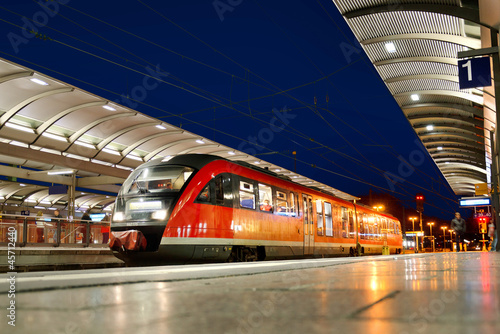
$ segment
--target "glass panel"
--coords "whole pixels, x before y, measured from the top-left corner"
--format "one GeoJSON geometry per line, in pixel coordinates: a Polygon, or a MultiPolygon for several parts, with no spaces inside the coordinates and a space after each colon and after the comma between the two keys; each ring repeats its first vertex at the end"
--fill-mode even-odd
{"type": "Polygon", "coordinates": [[[325,216],[326,232],[326,236],[333,236],[333,228],[332,211],[332,207],[330,203],[326,202],[324,203],[325,211],[325,216]]]}
{"type": "Polygon", "coordinates": [[[269,186],[263,184],[259,184],[258,186],[259,194],[259,207],[261,211],[268,212],[273,212],[272,193],[272,188],[269,186]]]}
{"type": "Polygon", "coordinates": [[[186,177],[190,177],[194,170],[188,167],[174,166],[152,166],[154,167],[140,168],[134,171],[127,179],[124,183],[120,192],[124,194],[151,193],[166,192],[179,191],[183,186],[187,180],[186,177]]]}
{"type": "Polygon", "coordinates": [[[211,202],[211,198],[210,187],[208,183],[203,189],[198,196],[197,201],[204,202],[211,202]]]}
{"type": "Polygon", "coordinates": [[[239,191],[240,199],[240,206],[245,208],[254,209],[255,209],[255,196],[253,192],[253,185],[249,183],[242,181],[240,181],[240,193],[239,191]]]}
{"type": "Polygon", "coordinates": [[[289,209],[287,199],[287,194],[283,192],[279,191],[276,191],[276,214],[281,215],[288,215],[290,207],[289,209]]]}
{"type": "Polygon", "coordinates": [[[323,205],[321,201],[317,199],[316,203],[317,223],[317,227],[318,235],[320,236],[324,235],[324,231],[323,212],[323,205]]]}
{"type": "Polygon", "coordinates": [[[342,218],[341,216],[342,222],[342,236],[343,238],[347,238],[348,236],[348,213],[347,208],[343,207],[341,208],[342,212],[342,218]]]}
{"type": "Polygon", "coordinates": [[[224,203],[224,194],[223,187],[222,176],[218,176],[215,180],[215,192],[216,204],[219,205],[223,205],[224,203]]]}

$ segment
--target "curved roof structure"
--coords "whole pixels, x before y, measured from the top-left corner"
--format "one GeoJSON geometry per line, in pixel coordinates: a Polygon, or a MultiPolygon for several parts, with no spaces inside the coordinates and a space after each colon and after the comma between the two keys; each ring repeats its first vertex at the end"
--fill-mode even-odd
{"type": "Polygon", "coordinates": [[[445,0],[403,0],[395,2],[388,0],[333,0],[381,77],[453,190],[458,195],[474,195],[474,184],[489,181],[491,154],[489,139],[489,130],[495,126],[494,110],[485,103],[486,99],[495,99],[490,90],[476,89],[460,89],[458,82],[457,52],[482,48],[481,27],[490,28],[488,24],[481,22],[477,1],[445,0]]]}
{"type": "Polygon", "coordinates": [[[69,185],[91,190],[76,193],[76,209],[84,210],[88,208],[110,209],[115,197],[98,193],[103,192],[116,193],[123,181],[134,168],[147,161],[160,158],[166,159],[180,154],[195,153],[216,155],[232,160],[240,160],[291,178],[295,182],[330,192],[343,199],[352,200],[357,198],[339,190],[250,155],[220,144],[113,102],[94,95],[70,85],[0,58],[0,149],[1,175],[13,178],[20,178],[39,182],[43,185],[25,185],[10,180],[0,181],[0,205],[20,207],[54,208],[65,209],[68,204],[68,195],[49,195],[47,185],[53,183],[69,185]]]}

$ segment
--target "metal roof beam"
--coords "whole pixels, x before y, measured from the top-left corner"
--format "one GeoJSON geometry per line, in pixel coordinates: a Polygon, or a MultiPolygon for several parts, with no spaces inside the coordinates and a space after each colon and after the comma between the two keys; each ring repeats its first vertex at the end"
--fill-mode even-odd
{"type": "Polygon", "coordinates": [[[59,88],[51,90],[46,91],[32,96],[20,102],[4,113],[0,118],[0,128],[15,115],[18,111],[26,106],[31,103],[39,99],[47,97],[52,95],[69,92],[75,90],[71,87],[62,87],[64,88],[59,88]]]}
{"type": "MultiPolygon", "coordinates": [[[[106,104],[106,101],[93,101],[95,102],[90,102],[77,105],[64,110],[51,117],[51,118],[47,120],[43,123],[37,128],[36,127],[36,132],[39,136],[46,130],[56,123],[59,120],[71,113],[82,109],[97,106],[101,106],[106,104]]],[[[38,137],[34,140],[37,141],[38,137]]]]}
{"type": "Polygon", "coordinates": [[[154,122],[149,122],[136,124],[125,128],[114,133],[109,136],[97,144],[97,149],[100,150],[105,147],[114,140],[126,133],[139,128],[161,124],[163,122],[159,122],[158,121],[154,122]]]}
{"type": "Polygon", "coordinates": [[[135,142],[134,144],[130,145],[121,152],[125,156],[129,154],[131,152],[136,149],[143,144],[153,139],[163,136],[179,134],[181,134],[185,132],[182,130],[171,130],[173,131],[162,132],[150,135],[143,138],[135,142]]]}
{"type": "Polygon", "coordinates": [[[442,80],[454,82],[458,83],[458,76],[451,75],[435,74],[421,74],[417,75],[407,75],[396,77],[391,78],[384,80],[387,83],[391,83],[408,80],[428,79],[435,80],[442,80]]]}
{"type": "Polygon", "coordinates": [[[411,109],[435,108],[443,108],[463,111],[468,112],[476,116],[483,118],[484,116],[483,109],[466,105],[459,104],[443,103],[415,103],[417,104],[405,105],[400,108],[404,111],[411,109]]]}
{"type": "Polygon", "coordinates": [[[114,119],[118,118],[135,116],[138,112],[124,112],[122,113],[118,113],[106,116],[98,119],[88,124],[77,131],[69,137],[69,140],[70,144],[67,148],[66,150],[77,140],[87,132],[93,128],[104,122],[114,119]]]}
{"type": "MultiPolygon", "coordinates": [[[[436,111],[436,113],[428,113],[426,114],[422,113],[411,115],[407,115],[407,118],[411,121],[409,122],[415,123],[419,121],[423,121],[424,119],[437,118],[445,122],[449,122],[448,120],[456,121],[462,123],[473,124],[473,125],[482,127],[484,124],[484,119],[478,119],[471,117],[466,117],[455,115],[449,114],[445,114],[436,111]]],[[[433,125],[440,126],[437,122],[436,124],[431,124],[433,125]]]]}
{"type": "Polygon", "coordinates": [[[5,155],[17,158],[24,159],[27,157],[31,160],[67,168],[76,169],[93,173],[100,175],[105,175],[126,178],[131,172],[121,169],[81,160],[63,156],[22,147],[12,145],[5,143],[0,143],[0,155],[5,155]]]}
{"type": "Polygon", "coordinates": [[[12,80],[25,77],[31,76],[35,73],[32,71],[24,71],[20,72],[14,73],[0,77],[0,83],[6,82],[12,80]]]}
{"type": "Polygon", "coordinates": [[[458,62],[457,58],[438,57],[424,56],[414,56],[416,57],[395,58],[382,60],[372,63],[376,66],[408,62],[432,62],[453,65],[457,66],[458,62]]]}
{"type": "Polygon", "coordinates": [[[146,161],[148,161],[155,156],[165,150],[171,147],[179,144],[185,142],[192,141],[194,142],[195,141],[197,137],[192,137],[194,138],[190,138],[178,140],[169,143],[160,147],[146,155],[144,159],[146,161]]]}
{"type": "Polygon", "coordinates": [[[413,11],[437,13],[461,18],[485,27],[493,28],[480,20],[479,10],[471,8],[440,4],[418,3],[420,4],[408,4],[399,2],[392,5],[383,5],[366,7],[344,13],[343,15],[348,19],[361,16],[375,14],[388,12],[413,11]]]}
{"type": "Polygon", "coordinates": [[[481,48],[481,42],[479,39],[467,37],[452,35],[445,34],[427,33],[407,33],[405,34],[400,34],[383,36],[364,40],[360,41],[361,45],[366,45],[378,43],[383,43],[396,40],[422,39],[431,40],[442,41],[455,44],[461,45],[467,47],[471,49],[477,49],[481,48]]]}
{"type": "Polygon", "coordinates": [[[419,95],[441,95],[456,97],[476,103],[482,106],[483,102],[483,97],[471,94],[458,91],[438,90],[422,90],[418,91],[412,91],[399,93],[393,95],[394,97],[405,96],[410,96],[414,94],[419,95]]]}
{"type": "Polygon", "coordinates": [[[476,135],[469,134],[456,131],[451,131],[441,132],[433,131],[435,132],[424,133],[419,135],[419,137],[430,137],[428,138],[435,137],[451,137],[466,138],[477,141],[477,142],[484,143],[484,138],[480,137],[476,135]]]}

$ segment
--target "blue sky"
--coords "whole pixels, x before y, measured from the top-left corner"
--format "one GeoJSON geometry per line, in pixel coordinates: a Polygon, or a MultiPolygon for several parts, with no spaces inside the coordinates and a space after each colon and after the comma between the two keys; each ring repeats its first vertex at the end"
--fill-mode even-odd
{"type": "Polygon", "coordinates": [[[426,206],[426,213],[446,218],[456,209],[455,196],[423,147],[400,109],[357,42],[334,4],[329,0],[280,0],[272,1],[238,0],[203,1],[199,0],[173,1],[146,0],[96,1],[60,0],[56,6],[54,2],[20,0],[0,5],[0,56],[99,95],[226,145],[253,153],[264,159],[292,170],[294,166],[292,152],[297,151],[297,172],[355,195],[367,194],[370,189],[392,193],[413,207],[411,200],[418,191],[424,193],[430,205],[426,206]],[[162,81],[144,80],[151,74],[162,81]],[[36,38],[29,30],[36,30],[41,38],[36,38]]]}

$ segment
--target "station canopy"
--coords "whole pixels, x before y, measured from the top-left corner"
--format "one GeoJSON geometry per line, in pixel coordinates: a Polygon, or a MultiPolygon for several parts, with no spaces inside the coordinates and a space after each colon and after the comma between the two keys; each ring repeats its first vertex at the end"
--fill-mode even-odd
{"type": "MultiPolygon", "coordinates": [[[[376,69],[447,181],[457,195],[474,195],[474,184],[489,182],[491,158],[490,141],[490,131],[495,125],[494,95],[492,89],[459,89],[457,58],[458,52],[486,47],[485,42],[490,40],[489,25],[480,21],[478,1],[450,0],[333,0],[376,69]]],[[[493,1],[483,0],[484,6],[493,5],[493,1]]]]}
{"type": "Polygon", "coordinates": [[[192,153],[217,155],[230,160],[243,161],[287,177],[300,184],[330,192],[340,198],[352,200],[357,198],[339,190],[250,155],[233,149],[146,115],[4,59],[0,60],[0,174],[6,178],[0,181],[0,202],[4,208],[66,209],[68,205],[68,194],[50,194],[49,184],[75,186],[86,191],[76,191],[75,211],[90,209],[110,211],[121,184],[133,169],[145,162],[158,158],[168,159],[176,155],[192,153]],[[17,179],[37,181],[21,183],[17,179]]]}

